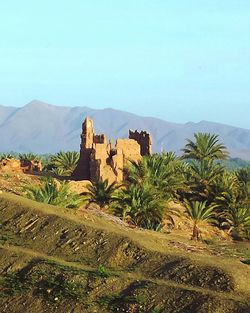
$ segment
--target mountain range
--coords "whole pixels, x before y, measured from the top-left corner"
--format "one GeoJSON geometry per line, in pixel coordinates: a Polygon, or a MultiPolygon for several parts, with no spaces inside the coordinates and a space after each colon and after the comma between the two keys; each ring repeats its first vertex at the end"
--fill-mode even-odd
{"type": "Polygon", "coordinates": [[[153,140],[153,151],[156,152],[164,150],[168,151],[170,150],[180,154],[180,149],[184,147],[187,138],[192,138],[195,132],[208,132],[218,134],[220,139],[228,148],[232,157],[237,157],[250,160],[250,130],[207,121],[203,121],[196,123],[190,122],[183,124],[169,122],[161,119],[150,117],[143,117],[130,113],[109,108],[97,110],[86,107],[73,107],[57,106],[45,103],[37,100],[34,100],[22,107],[14,107],[0,106],[0,152],[7,152],[11,151],[20,152],[54,153],[60,150],[79,150],[80,141],[81,125],[85,117],[88,116],[94,120],[94,125],[96,133],[105,133],[108,137],[114,140],[118,138],[127,138],[129,129],[145,130],[151,133],[153,140]]]}

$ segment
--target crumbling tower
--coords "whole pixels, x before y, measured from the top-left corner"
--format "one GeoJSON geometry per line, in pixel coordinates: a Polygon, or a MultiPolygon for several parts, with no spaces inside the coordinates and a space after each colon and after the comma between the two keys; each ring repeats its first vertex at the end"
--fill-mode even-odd
{"type": "Polygon", "coordinates": [[[97,135],[94,133],[93,122],[90,118],[86,118],[82,125],[82,129],[80,151],[80,157],[76,168],[71,177],[76,180],[90,180],[91,182],[108,179],[110,183],[115,181],[119,182],[124,179],[124,169],[130,160],[139,161],[143,156],[151,154],[151,149],[152,143],[150,134],[144,131],[140,132],[136,131],[129,131],[129,139],[117,139],[115,146],[113,147],[112,142],[107,143],[106,136],[103,134],[97,135]]]}
{"type": "Polygon", "coordinates": [[[150,155],[152,154],[152,141],[151,137],[149,133],[145,131],[138,132],[137,130],[135,131],[129,130],[129,139],[133,139],[137,141],[140,146],[140,150],[141,156],[150,155]]]}
{"type": "Polygon", "coordinates": [[[88,149],[92,149],[93,144],[94,134],[93,122],[88,116],[84,121],[82,125],[81,143],[81,150],[88,149]]]}
{"type": "Polygon", "coordinates": [[[92,152],[93,146],[94,135],[93,122],[90,118],[87,117],[84,121],[82,125],[81,143],[80,146],[80,157],[76,168],[72,175],[74,179],[85,180],[90,180],[90,157],[92,152]]]}

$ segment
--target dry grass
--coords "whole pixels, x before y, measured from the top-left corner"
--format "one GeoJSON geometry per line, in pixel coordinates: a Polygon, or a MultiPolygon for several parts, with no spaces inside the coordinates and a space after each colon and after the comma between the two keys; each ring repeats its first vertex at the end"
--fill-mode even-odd
{"type": "MultiPolygon", "coordinates": [[[[8,271],[21,270],[31,267],[35,272],[42,268],[46,273],[50,273],[52,266],[58,274],[62,271],[68,275],[70,280],[81,280],[88,297],[76,304],[74,299],[66,301],[77,306],[74,312],[115,312],[124,310],[131,313],[133,308],[138,312],[138,304],[148,313],[158,306],[162,307],[164,312],[246,312],[247,308],[246,303],[250,296],[249,276],[250,272],[249,266],[240,262],[238,255],[227,253],[218,256],[214,252],[221,248],[215,244],[208,247],[203,243],[195,243],[189,240],[185,233],[179,232],[174,232],[168,235],[161,233],[130,228],[108,220],[103,216],[84,214],[80,211],[73,211],[39,203],[12,194],[2,193],[0,197],[1,245],[0,261],[3,277],[8,271]],[[98,271],[100,265],[119,275],[105,278],[92,278],[92,274],[98,271]],[[144,302],[140,304],[136,297],[144,297],[144,302]],[[50,263],[50,267],[46,266],[41,260],[45,260],[50,263]],[[89,280],[90,290],[86,282],[86,274],[89,280]],[[82,271],[71,274],[71,269],[82,271]],[[85,303],[89,303],[89,308],[84,307],[85,303]],[[109,298],[110,294],[114,297],[109,298]]],[[[6,312],[20,312],[22,300],[26,303],[26,312],[32,312],[32,306],[38,312],[46,312],[48,303],[43,299],[35,296],[37,285],[34,285],[27,294],[17,294],[6,312]]],[[[66,313],[68,308],[64,301],[64,305],[56,304],[57,308],[66,313]]],[[[8,297],[4,296],[0,300],[3,306],[10,301],[8,297]]],[[[233,251],[232,243],[224,241],[228,251],[233,251]]],[[[49,304],[48,308],[54,313],[55,308],[49,304]]],[[[237,246],[238,251],[246,249],[237,246]]]]}

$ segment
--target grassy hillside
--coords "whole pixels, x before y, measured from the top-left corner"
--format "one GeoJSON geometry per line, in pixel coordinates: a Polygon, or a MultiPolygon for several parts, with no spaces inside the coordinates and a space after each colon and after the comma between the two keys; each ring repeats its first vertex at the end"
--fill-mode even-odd
{"type": "Polygon", "coordinates": [[[100,217],[92,217],[87,214],[59,208],[34,202],[18,196],[2,193],[0,197],[0,213],[1,233],[0,273],[1,277],[0,306],[3,312],[9,313],[22,312],[59,312],[63,313],[102,312],[226,312],[250,312],[250,291],[249,280],[250,268],[236,257],[223,255],[214,255],[205,250],[188,252],[177,245],[178,240],[174,234],[168,236],[151,231],[135,230],[118,225],[100,217]]]}

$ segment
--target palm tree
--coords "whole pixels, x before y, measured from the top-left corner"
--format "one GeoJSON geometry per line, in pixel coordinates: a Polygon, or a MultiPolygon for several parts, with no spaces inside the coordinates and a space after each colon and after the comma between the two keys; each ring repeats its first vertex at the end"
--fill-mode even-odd
{"type": "Polygon", "coordinates": [[[89,204],[93,203],[97,204],[101,207],[99,208],[104,208],[105,206],[110,204],[113,199],[115,199],[115,193],[119,187],[116,182],[109,184],[108,180],[104,180],[100,180],[86,186],[87,190],[87,191],[81,194],[85,196],[84,197],[89,203],[89,204]]]}
{"type": "Polygon", "coordinates": [[[229,227],[229,231],[230,233],[235,232],[237,236],[244,237],[248,237],[249,239],[250,231],[250,211],[249,207],[242,207],[239,205],[235,205],[227,210],[227,211],[221,213],[221,214],[225,220],[222,224],[222,226],[224,226],[229,227]]]}
{"type": "Polygon", "coordinates": [[[188,142],[185,147],[185,148],[181,150],[184,152],[183,157],[184,159],[207,160],[211,160],[224,159],[228,158],[229,154],[227,151],[225,146],[221,143],[219,143],[218,135],[207,133],[195,133],[194,135],[195,141],[193,141],[189,139],[187,139],[188,142]]]}
{"type": "Polygon", "coordinates": [[[65,174],[65,170],[63,168],[59,167],[55,168],[54,167],[51,171],[51,173],[55,175],[56,176],[67,176],[65,174]]]}
{"type": "Polygon", "coordinates": [[[167,205],[167,201],[163,199],[161,194],[155,190],[152,186],[140,184],[130,184],[126,189],[122,189],[119,193],[116,198],[117,205],[115,206],[114,213],[122,219],[142,228],[152,229],[156,230],[160,228],[163,220],[166,214],[167,205]]]}
{"type": "Polygon", "coordinates": [[[236,175],[240,184],[242,192],[246,199],[248,198],[249,200],[250,196],[250,167],[246,168],[243,168],[239,169],[236,173],[236,175]]]}
{"type": "Polygon", "coordinates": [[[41,156],[38,155],[33,153],[22,153],[22,154],[20,153],[18,157],[19,157],[20,161],[29,161],[40,162],[41,160],[41,156]]]}
{"type": "Polygon", "coordinates": [[[39,155],[32,153],[24,153],[18,155],[21,165],[25,170],[25,171],[29,171],[31,170],[36,172],[40,172],[42,169],[42,157],[39,155]]]}
{"type": "Polygon", "coordinates": [[[14,155],[10,153],[0,153],[0,161],[7,159],[13,159],[14,157],[14,155]]]}
{"type": "Polygon", "coordinates": [[[24,190],[27,197],[28,198],[36,201],[63,207],[68,208],[76,208],[80,206],[85,200],[79,195],[70,191],[68,183],[64,181],[59,184],[51,177],[47,177],[49,178],[44,179],[43,184],[40,186],[33,185],[25,187],[24,190]]]}
{"type": "Polygon", "coordinates": [[[217,182],[216,191],[217,197],[216,195],[215,201],[218,206],[217,210],[218,214],[217,218],[221,227],[225,227],[229,229],[229,233],[238,238],[242,236],[243,237],[249,236],[250,230],[250,211],[248,203],[249,199],[249,195],[247,190],[243,182],[244,171],[240,171],[234,172],[225,172],[219,181],[217,182]],[[243,175],[241,177],[239,173],[243,175]]]}
{"type": "Polygon", "coordinates": [[[56,169],[65,176],[70,176],[74,170],[78,162],[80,156],[78,152],[74,151],[69,151],[65,152],[61,151],[55,155],[52,156],[50,162],[50,163],[47,167],[55,170],[56,169]]]}
{"type": "Polygon", "coordinates": [[[193,223],[193,227],[191,239],[194,240],[198,240],[200,239],[200,235],[199,224],[202,222],[216,222],[215,215],[215,209],[217,206],[217,204],[212,204],[208,205],[206,200],[205,202],[197,201],[193,201],[185,200],[184,205],[185,203],[185,214],[193,223]]]}
{"type": "Polygon", "coordinates": [[[126,181],[128,184],[135,183],[143,183],[143,181],[147,178],[148,174],[148,165],[147,167],[148,159],[152,157],[150,156],[146,156],[141,159],[142,160],[137,161],[133,160],[129,160],[129,162],[126,168],[125,167],[126,177],[126,181]]]}
{"type": "Polygon", "coordinates": [[[147,156],[143,157],[141,161],[131,161],[127,168],[127,183],[150,185],[163,194],[164,197],[167,198],[174,197],[177,190],[183,186],[184,182],[184,173],[186,169],[186,164],[182,161],[172,152],[157,154],[151,156],[147,156]]]}
{"type": "Polygon", "coordinates": [[[236,173],[232,172],[229,172],[225,171],[221,177],[217,180],[215,191],[216,196],[215,200],[219,205],[221,211],[224,211],[231,207],[236,205],[238,203],[242,202],[245,198],[240,181],[239,180],[236,173]]]}
{"type": "Polygon", "coordinates": [[[217,164],[212,160],[195,160],[190,163],[189,169],[187,172],[187,182],[190,188],[191,194],[190,192],[190,197],[199,200],[208,200],[213,201],[215,194],[216,185],[223,175],[224,169],[221,164],[217,164]]]}

